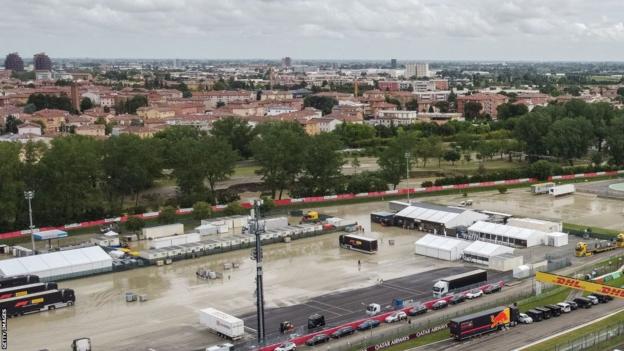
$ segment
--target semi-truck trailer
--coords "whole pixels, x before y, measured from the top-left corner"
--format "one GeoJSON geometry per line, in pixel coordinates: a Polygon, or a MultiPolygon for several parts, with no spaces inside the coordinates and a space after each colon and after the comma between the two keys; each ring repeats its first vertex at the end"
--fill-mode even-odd
{"type": "Polygon", "coordinates": [[[10,287],[29,284],[35,283],[39,282],[39,277],[36,275],[20,275],[16,276],[6,277],[0,278],[0,289],[10,287]]]}
{"type": "Polygon", "coordinates": [[[457,290],[474,284],[483,283],[487,282],[487,271],[480,269],[464,273],[455,275],[440,279],[434,284],[433,289],[433,296],[437,298],[441,298],[451,291],[457,290]]]}
{"type": "Polygon", "coordinates": [[[452,336],[455,340],[464,340],[476,336],[499,330],[505,327],[511,327],[517,325],[519,316],[519,310],[515,306],[507,307],[502,306],[460,317],[451,319],[448,325],[452,336]]]}
{"type": "Polygon", "coordinates": [[[376,253],[378,249],[378,243],[377,239],[351,234],[344,234],[339,236],[339,243],[341,247],[347,249],[361,252],[371,254],[376,253]]]}
{"type": "Polygon", "coordinates": [[[575,192],[575,188],[574,184],[562,184],[564,185],[555,186],[549,189],[548,192],[551,195],[556,197],[574,193],[575,192]]]}
{"type": "Polygon", "coordinates": [[[0,289],[0,300],[18,296],[22,296],[38,292],[50,290],[58,289],[57,283],[52,282],[47,283],[37,283],[25,285],[11,287],[0,289]]]}
{"type": "Polygon", "coordinates": [[[208,328],[220,336],[225,337],[231,340],[238,340],[243,338],[244,334],[244,322],[240,319],[213,308],[206,308],[201,310],[200,311],[200,324],[208,328]]]}
{"type": "Polygon", "coordinates": [[[26,314],[39,312],[68,306],[72,306],[75,302],[75,295],[73,289],[56,289],[15,297],[0,300],[0,309],[6,309],[7,316],[18,316],[26,314]]]}

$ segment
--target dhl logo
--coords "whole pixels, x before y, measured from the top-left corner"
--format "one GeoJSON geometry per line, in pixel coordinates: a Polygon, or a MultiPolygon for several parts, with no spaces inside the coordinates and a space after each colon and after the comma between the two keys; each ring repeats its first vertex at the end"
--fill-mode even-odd
{"type": "Polygon", "coordinates": [[[624,289],[586,281],[570,278],[542,272],[536,272],[536,279],[541,282],[554,284],[568,287],[589,292],[602,294],[620,298],[624,298],[624,289]]]}
{"type": "Polygon", "coordinates": [[[578,289],[583,289],[583,288],[578,280],[570,278],[560,277],[556,277],[556,279],[553,283],[560,285],[578,289]]]}
{"type": "Polygon", "coordinates": [[[508,307],[495,316],[491,316],[491,328],[493,329],[499,327],[497,326],[505,325],[509,323],[510,323],[510,315],[508,307]]]}

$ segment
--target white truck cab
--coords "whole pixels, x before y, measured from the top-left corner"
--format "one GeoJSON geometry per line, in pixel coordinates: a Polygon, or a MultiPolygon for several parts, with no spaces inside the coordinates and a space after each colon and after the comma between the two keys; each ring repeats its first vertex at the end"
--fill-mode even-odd
{"type": "Polygon", "coordinates": [[[206,348],[205,351],[231,351],[233,347],[233,344],[228,343],[224,343],[222,344],[211,346],[206,348]]]}
{"type": "Polygon", "coordinates": [[[433,296],[436,298],[441,298],[445,296],[449,291],[449,286],[448,282],[441,280],[436,282],[433,286],[433,296]]]}
{"type": "Polygon", "coordinates": [[[366,314],[370,316],[374,316],[381,312],[381,307],[379,304],[375,303],[372,303],[368,305],[366,309],[366,314]]]}

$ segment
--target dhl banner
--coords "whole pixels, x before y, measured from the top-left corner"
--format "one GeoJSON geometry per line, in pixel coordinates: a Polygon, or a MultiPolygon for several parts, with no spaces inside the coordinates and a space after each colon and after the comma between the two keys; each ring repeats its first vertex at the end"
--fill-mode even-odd
{"type": "Polygon", "coordinates": [[[624,298],[624,289],[582,280],[548,273],[542,272],[536,272],[536,279],[541,282],[563,286],[579,290],[606,295],[619,298],[624,298]]]}

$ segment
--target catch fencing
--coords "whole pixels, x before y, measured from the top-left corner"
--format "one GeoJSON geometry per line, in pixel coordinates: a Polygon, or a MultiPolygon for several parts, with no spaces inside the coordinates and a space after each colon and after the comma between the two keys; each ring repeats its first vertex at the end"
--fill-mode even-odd
{"type": "Polygon", "coordinates": [[[555,351],[570,351],[593,350],[601,350],[605,347],[604,343],[618,337],[624,337],[624,322],[619,322],[600,330],[583,335],[573,340],[558,344],[554,348],[555,351]]]}

